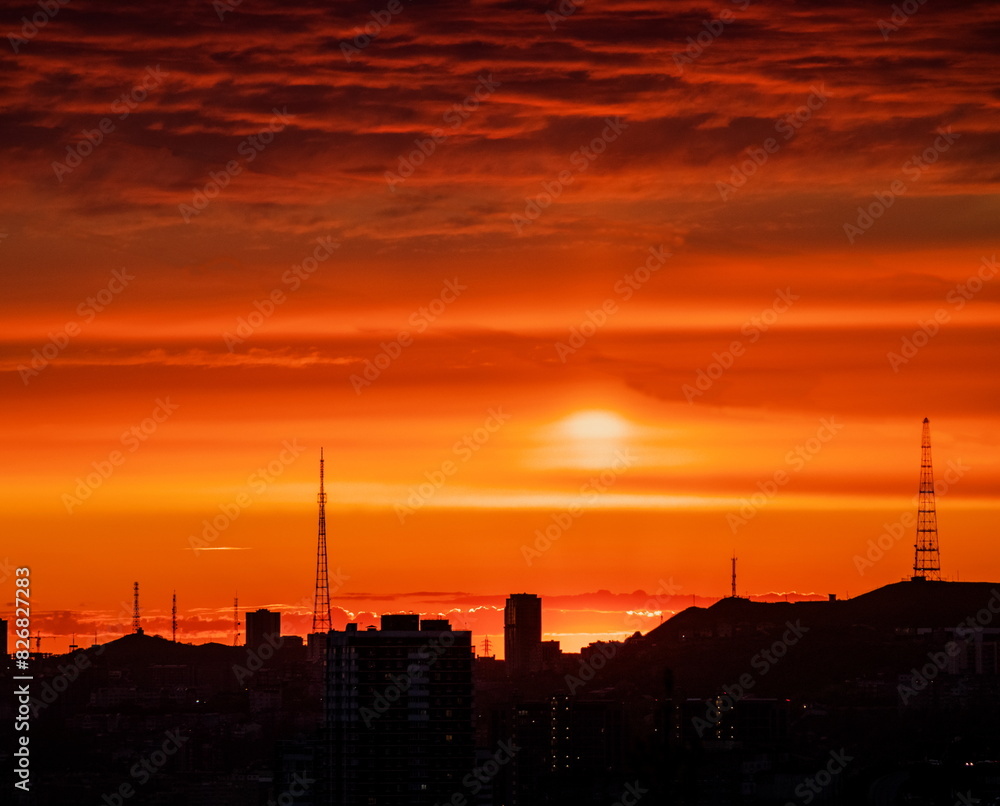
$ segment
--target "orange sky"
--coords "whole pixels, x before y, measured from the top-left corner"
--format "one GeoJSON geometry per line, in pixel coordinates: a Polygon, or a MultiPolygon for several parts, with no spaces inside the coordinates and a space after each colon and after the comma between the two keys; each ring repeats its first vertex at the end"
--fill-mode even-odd
{"type": "MultiPolygon", "coordinates": [[[[147,630],[166,632],[171,591],[177,590],[185,640],[231,640],[231,606],[283,608],[289,630],[304,632],[310,624],[319,447],[326,447],[330,564],[343,578],[334,591],[335,625],[397,609],[441,614],[500,643],[504,595],[529,590],[545,597],[545,630],[566,647],[657,625],[661,615],[729,593],[729,556],[740,555],[740,593],[855,594],[909,574],[912,529],[860,572],[868,543],[915,510],[921,418],[932,418],[944,574],[951,579],[997,579],[998,379],[997,173],[996,12],[989,3],[930,3],[883,35],[891,9],[863,5],[589,2],[561,20],[545,4],[409,4],[348,61],[341,50],[371,18],[366,8],[244,3],[219,18],[209,2],[162,8],[74,1],[28,41],[11,43],[0,87],[6,191],[0,199],[2,462],[1,615],[11,608],[12,566],[30,565],[43,649],[64,650],[74,631],[109,638],[127,628],[132,581],[141,581],[147,630]],[[205,544],[204,520],[239,516],[205,544]],[[559,533],[544,552],[536,530],[559,533]]],[[[3,31],[17,35],[22,11],[6,10],[3,31]]]]}

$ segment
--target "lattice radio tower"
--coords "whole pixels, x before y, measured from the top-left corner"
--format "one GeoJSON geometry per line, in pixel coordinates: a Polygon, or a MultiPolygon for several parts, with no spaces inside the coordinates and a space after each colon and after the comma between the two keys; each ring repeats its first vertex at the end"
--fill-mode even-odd
{"type": "Polygon", "coordinates": [[[913,573],[912,581],[940,580],[940,559],[938,543],[933,471],[932,466],[929,418],[925,418],[923,422],[918,512],[913,573]]]}
{"type": "Polygon", "coordinates": [[[139,590],[139,583],[136,581],[133,586],[133,617],[132,630],[133,634],[142,634],[142,629],[140,623],[139,590]]]}
{"type": "Polygon", "coordinates": [[[319,511],[318,518],[318,535],[316,573],[314,600],[314,612],[312,628],[312,633],[327,632],[332,629],[329,590],[325,508],[327,498],[324,487],[324,462],[323,451],[321,447],[320,468],[320,487],[317,499],[319,511]]]}
{"type": "Polygon", "coordinates": [[[177,625],[178,627],[177,614],[177,599],[176,592],[174,590],[172,600],[172,618],[171,622],[172,630],[172,641],[176,644],[177,625]]]}

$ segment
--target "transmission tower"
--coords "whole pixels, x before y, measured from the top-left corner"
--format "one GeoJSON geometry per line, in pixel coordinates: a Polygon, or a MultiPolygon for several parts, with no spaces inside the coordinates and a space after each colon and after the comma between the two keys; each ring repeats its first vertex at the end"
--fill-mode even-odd
{"type": "Polygon", "coordinates": [[[489,657],[491,649],[491,643],[489,637],[490,636],[486,636],[484,642],[484,652],[483,657],[489,657]]]}
{"type": "Polygon", "coordinates": [[[933,471],[932,466],[929,418],[925,418],[923,422],[918,512],[913,573],[912,581],[940,580],[940,559],[938,543],[933,471]]]}
{"type": "Polygon", "coordinates": [[[234,597],[233,612],[233,623],[234,629],[233,646],[239,646],[240,630],[240,623],[238,611],[238,596],[234,597]]]}
{"type": "Polygon", "coordinates": [[[731,562],[731,598],[737,598],[737,579],[736,568],[737,558],[734,552],[731,562]]]}
{"type": "Polygon", "coordinates": [[[176,591],[174,591],[172,601],[172,641],[176,644],[177,625],[178,627],[177,616],[177,602],[176,591]]]}
{"type": "Polygon", "coordinates": [[[312,633],[327,632],[332,629],[331,619],[327,555],[325,505],[327,498],[324,487],[324,465],[323,448],[321,448],[320,467],[320,487],[317,499],[319,511],[318,518],[318,534],[316,575],[314,599],[314,614],[312,628],[312,633]]]}
{"type": "Polygon", "coordinates": [[[140,623],[139,590],[139,583],[134,581],[133,590],[133,617],[132,630],[133,634],[142,634],[142,629],[140,623]]]}

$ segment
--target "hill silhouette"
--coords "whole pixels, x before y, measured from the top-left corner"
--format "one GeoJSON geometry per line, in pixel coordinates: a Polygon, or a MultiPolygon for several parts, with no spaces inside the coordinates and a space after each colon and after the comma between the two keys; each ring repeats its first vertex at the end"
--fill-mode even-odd
{"type": "Polygon", "coordinates": [[[1000,627],[1000,617],[989,609],[991,605],[1000,612],[1000,584],[985,582],[908,581],[888,585],[848,600],[792,602],[756,602],[741,598],[725,598],[707,608],[689,607],[647,634],[611,664],[601,679],[607,685],[662,695],[703,698],[719,695],[747,673],[754,682],[747,696],[847,698],[855,695],[862,689],[880,691],[887,701],[895,697],[900,676],[927,662],[927,653],[942,650],[955,636],[954,629],[968,622],[994,628],[1000,627]]]}

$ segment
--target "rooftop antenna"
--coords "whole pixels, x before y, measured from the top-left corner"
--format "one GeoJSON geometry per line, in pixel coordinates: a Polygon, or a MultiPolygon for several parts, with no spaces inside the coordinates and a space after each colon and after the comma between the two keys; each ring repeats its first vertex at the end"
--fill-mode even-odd
{"type": "Polygon", "coordinates": [[[238,595],[234,598],[233,611],[233,619],[234,631],[233,646],[239,646],[240,632],[240,623],[238,611],[238,595]]]}
{"type": "Polygon", "coordinates": [[[71,643],[69,647],[70,652],[74,652],[80,647],[76,644],[76,640],[75,633],[73,633],[71,643]]]}
{"type": "Polygon", "coordinates": [[[177,616],[177,599],[176,592],[174,590],[172,600],[172,619],[171,623],[172,629],[172,641],[176,644],[177,625],[178,627],[177,616]]]}
{"type": "Polygon", "coordinates": [[[324,459],[323,450],[321,446],[320,469],[320,487],[317,499],[319,508],[318,521],[318,534],[315,589],[314,594],[314,611],[312,627],[312,633],[327,632],[332,629],[331,619],[326,538],[326,529],[325,506],[327,499],[324,486],[324,459]]]}
{"type": "Polygon", "coordinates": [[[731,571],[731,597],[736,599],[737,593],[737,579],[736,568],[737,558],[734,551],[731,562],[732,562],[731,571]]]}
{"type": "Polygon", "coordinates": [[[938,544],[935,498],[931,451],[930,427],[928,418],[924,418],[923,423],[921,451],[921,468],[919,488],[918,516],[912,581],[940,580],[940,560],[938,544]]]}

